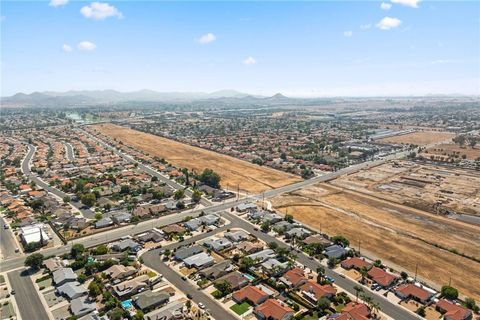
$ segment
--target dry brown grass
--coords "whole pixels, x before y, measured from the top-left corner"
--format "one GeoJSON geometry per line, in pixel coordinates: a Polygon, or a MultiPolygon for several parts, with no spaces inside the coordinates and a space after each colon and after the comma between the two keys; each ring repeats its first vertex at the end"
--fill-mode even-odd
{"type": "Polygon", "coordinates": [[[427,213],[421,214],[417,210],[384,202],[351,192],[345,192],[327,185],[318,185],[312,190],[307,189],[290,194],[286,194],[272,199],[274,206],[283,212],[287,211],[300,221],[316,229],[332,235],[341,234],[346,236],[355,248],[360,240],[362,252],[385,261],[396,269],[406,269],[413,275],[417,262],[419,265],[419,275],[428,282],[437,287],[449,282],[450,276],[453,285],[466,295],[480,299],[480,263],[434,246],[435,243],[476,257],[480,257],[480,228],[449,219],[432,215],[427,213]],[[322,195],[317,194],[319,189],[324,189],[322,195]]]}
{"type": "Polygon", "coordinates": [[[396,143],[405,144],[428,145],[434,143],[443,142],[441,141],[451,140],[455,135],[455,134],[448,132],[424,131],[420,131],[412,133],[390,137],[377,140],[378,142],[383,143],[396,143]]]}
{"type": "Polygon", "coordinates": [[[186,168],[200,172],[207,168],[211,168],[222,177],[221,186],[236,190],[239,184],[240,189],[248,191],[250,193],[259,193],[266,190],[279,187],[296,182],[301,181],[300,177],[266,167],[262,167],[257,165],[228,156],[168,139],[115,125],[111,124],[101,124],[93,126],[93,128],[105,135],[115,138],[125,144],[146,152],[153,156],[162,157],[177,167],[186,168]]]}
{"type": "Polygon", "coordinates": [[[434,155],[441,156],[447,159],[449,155],[453,155],[458,154],[461,159],[461,155],[466,155],[467,160],[474,160],[480,157],[480,147],[476,146],[473,150],[471,147],[467,146],[461,147],[456,144],[450,143],[448,144],[444,144],[428,149],[428,153],[423,152],[422,154],[425,158],[429,159],[430,155],[434,155]]]}

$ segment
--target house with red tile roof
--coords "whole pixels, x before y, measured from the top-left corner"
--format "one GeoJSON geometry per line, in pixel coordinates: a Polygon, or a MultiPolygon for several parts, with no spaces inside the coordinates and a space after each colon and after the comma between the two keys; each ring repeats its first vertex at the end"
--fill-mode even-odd
{"type": "Polygon", "coordinates": [[[402,299],[407,299],[411,298],[421,303],[427,303],[431,298],[434,294],[434,292],[428,291],[413,284],[405,284],[401,285],[396,289],[395,294],[402,299]]]}
{"type": "Polygon", "coordinates": [[[285,273],[280,279],[280,281],[290,287],[297,287],[304,284],[308,280],[305,274],[303,269],[297,267],[290,270],[285,273]]]}
{"type": "Polygon", "coordinates": [[[294,315],[294,310],[279,301],[275,299],[268,299],[268,300],[254,309],[254,313],[256,314],[258,318],[262,319],[275,320],[287,320],[292,319],[294,315]]]}
{"type": "Polygon", "coordinates": [[[443,319],[448,320],[471,320],[473,316],[472,311],[445,299],[443,299],[436,303],[436,308],[439,312],[443,314],[443,319]]]}
{"type": "Polygon", "coordinates": [[[328,319],[343,320],[365,320],[369,319],[371,314],[369,309],[365,304],[353,302],[349,302],[343,309],[341,314],[340,315],[336,314],[329,317],[328,319]]]}
{"type": "Polygon", "coordinates": [[[269,294],[262,290],[262,289],[252,285],[249,285],[235,292],[232,297],[235,302],[239,303],[243,303],[241,302],[247,301],[252,304],[254,305],[258,305],[266,301],[270,296],[269,294]]]}
{"type": "Polygon", "coordinates": [[[309,281],[307,282],[301,286],[301,293],[307,298],[311,300],[316,301],[320,300],[322,298],[330,298],[336,294],[336,289],[331,285],[321,285],[314,281],[309,281]]]}
{"type": "Polygon", "coordinates": [[[397,278],[393,275],[378,267],[374,266],[368,272],[369,277],[378,284],[382,286],[383,287],[387,287],[394,283],[397,278]]]}
{"type": "Polygon", "coordinates": [[[362,258],[356,257],[351,257],[341,262],[341,265],[343,269],[349,270],[353,268],[357,270],[361,270],[364,266],[367,270],[373,265],[362,258]]]}

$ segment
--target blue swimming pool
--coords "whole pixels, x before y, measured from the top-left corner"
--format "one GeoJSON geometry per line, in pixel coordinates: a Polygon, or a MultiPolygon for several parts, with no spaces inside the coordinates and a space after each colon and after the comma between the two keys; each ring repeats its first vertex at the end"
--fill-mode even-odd
{"type": "Polygon", "coordinates": [[[255,277],[249,274],[244,274],[245,277],[251,281],[254,281],[255,279],[255,277]]]}
{"type": "Polygon", "coordinates": [[[130,299],[128,300],[122,301],[121,303],[122,307],[126,310],[131,308],[132,306],[132,300],[130,299]]]}

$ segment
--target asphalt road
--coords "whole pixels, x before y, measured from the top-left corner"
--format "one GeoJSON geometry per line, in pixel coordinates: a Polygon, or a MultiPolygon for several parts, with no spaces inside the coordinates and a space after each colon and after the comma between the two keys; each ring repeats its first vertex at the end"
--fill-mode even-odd
{"type": "Polygon", "coordinates": [[[6,230],[3,225],[7,224],[7,223],[3,217],[0,217],[0,248],[2,259],[6,259],[12,257],[16,257],[21,256],[21,253],[15,253],[15,248],[17,247],[17,243],[14,240],[14,236],[10,228],[6,230]]]}
{"type": "Polygon", "coordinates": [[[15,296],[20,314],[22,319],[28,320],[32,319],[39,320],[49,320],[49,317],[45,310],[32,281],[29,274],[26,273],[25,270],[17,270],[7,274],[10,283],[13,290],[15,290],[15,296]],[[29,307],[24,307],[23,305],[27,305],[29,307]]]}
{"type": "MultiPolygon", "coordinates": [[[[35,182],[35,184],[41,187],[51,193],[63,199],[67,194],[58,189],[53,187],[46,183],[31,172],[29,164],[33,157],[37,149],[32,145],[28,145],[29,150],[27,154],[22,163],[22,170],[27,177],[31,180],[35,182]]],[[[85,218],[94,219],[95,217],[95,212],[87,208],[83,208],[83,204],[79,201],[71,201],[70,203],[80,211],[85,218]]]]}

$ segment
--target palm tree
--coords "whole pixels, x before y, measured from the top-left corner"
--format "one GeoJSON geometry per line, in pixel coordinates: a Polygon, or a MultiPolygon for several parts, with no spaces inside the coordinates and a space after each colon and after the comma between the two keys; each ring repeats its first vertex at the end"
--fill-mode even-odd
{"type": "Polygon", "coordinates": [[[323,281],[325,274],[325,268],[322,266],[320,266],[316,268],[317,276],[317,283],[321,283],[323,281]]]}
{"type": "Polygon", "coordinates": [[[360,270],[361,277],[361,281],[362,285],[364,283],[367,276],[368,276],[368,272],[366,268],[364,267],[363,266],[360,270]]]}
{"type": "Polygon", "coordinates": [[[354,289],[356,293],[356,302],[358,302],[358,297],[360,292],[363,292],[363,288],[360,286],[356,285],[355,284],[354,289]]]}

